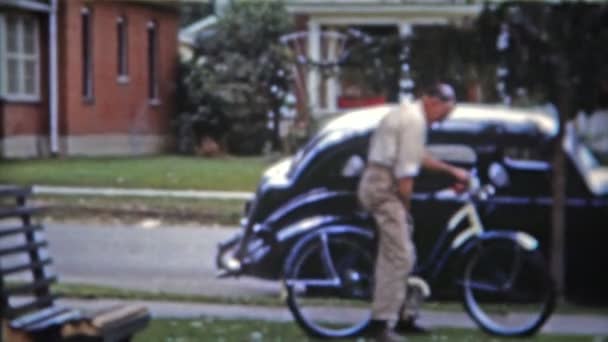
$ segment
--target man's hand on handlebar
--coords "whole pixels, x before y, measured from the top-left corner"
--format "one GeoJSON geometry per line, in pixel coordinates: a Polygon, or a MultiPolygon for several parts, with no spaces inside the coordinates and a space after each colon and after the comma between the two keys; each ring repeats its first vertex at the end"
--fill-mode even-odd
{"type": "Polygon", "coordinates": [[[452,186],[452,188],[455,192],[459,194],[465,192],[469,187],[471,179],[471,174],[465,169],[458,167],[453,167],[450,169],[450,173],[455,180],[455,182],[452,186]]]}

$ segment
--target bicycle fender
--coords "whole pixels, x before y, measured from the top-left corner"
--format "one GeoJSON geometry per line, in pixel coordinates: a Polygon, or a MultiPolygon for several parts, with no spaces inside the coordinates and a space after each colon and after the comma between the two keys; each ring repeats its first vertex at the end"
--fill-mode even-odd
{"type": "Polygon", "coordinates": [[[484,232],[469,239],[462,246],[453,246],[454,249],[459,249],[461,254],[466,254],[471,250],[480,244],[482,244],[490,241],[509,240],[513,242],[525,250],[530,251],[538,249],[539,245],[538,240],[528,233],[520,231],[498,230],[489,230],[484,232]]]}
{"type": "Polygon", "coordinates": [[[317,238],[322,234],[326,234],[330,235],[337,234],[345,235],[347,234],[360,236],[370,240],[370,241],[374,239],[374,232],[365,228],[357,226],[345,224],[334,224],[336,225],[318,226],[317,229],[313,229],[309,231],[305,235],[298,239],[288,254],[286,262],[284,264],[284,269],[293,263],[293,258],[295,258],[303,246],[312,240],[317,238]]]}

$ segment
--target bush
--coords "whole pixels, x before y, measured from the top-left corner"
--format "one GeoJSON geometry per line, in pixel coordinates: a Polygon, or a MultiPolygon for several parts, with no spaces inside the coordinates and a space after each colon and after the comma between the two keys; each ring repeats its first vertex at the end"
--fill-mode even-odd
{"type": "Polygon", "coordinates": [[[233,154],[259,154],[268,141],[278,142],[277,127],[271,134],[266,127],[270,116],[280,115],[278,109],[287,93],[289,64],[284,49],[279,44],[279,37],[291,29],[291,17],[286,11],[283,4],[277,1],[234,1],[212,30],[203,31],[197,42],[197,47],[191,60],[181,65],[180,82],[181,107],[176,120],[179,151],[193,153],[202,138],[210,137],[219,142],[233,154]]]}

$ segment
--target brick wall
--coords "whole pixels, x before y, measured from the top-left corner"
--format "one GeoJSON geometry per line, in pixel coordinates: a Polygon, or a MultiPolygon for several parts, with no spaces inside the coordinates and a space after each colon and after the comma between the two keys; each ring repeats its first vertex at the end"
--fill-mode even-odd
{"type": "MultiPolygon", "coordinates": [[[[79,140],[88,145],[96,145],[98,141],[103,141],[102,134],[127,140],[153,136],[162,141],[170,132],[170,117],[173,113],[176,77],[178,14],[169,8],[120,2],[96,2],[77,0],[61,1],[60,32],[61,49],[60,56],[61,73],[60,88],[60,125],[66,153],[71,154],[75,152],[87,154],[88,147],[83,149],[75,146],[79,140]],[[89,7],[92,28],[93,82],[93,98],[89,101],[82,96],[83,71],[82,42],[82,22],[81,11],[84,6],[89,7]],[[156,21],[158,36],[158,71],[160,103],[151,103],[148,94],[148,26],[149,21],[156,21]],[[118,80],[118,60],[117,19],[122,16],[127,20],[128,52],[128,82],[118,80]]],[[[112,154],[120,151],[122,147],[105,148],[99,145],[100,151],[91,151],[91,154],[112,154]]],[[[129,151],[134,153],[149,152],[149,147],[139,151],[129,151]]]]}
{"type": "MultiPolygon", "coordinates": [[[[170,135],[170,119],[174,109],[174,95],[176,80],[178,13],[176,9],[166,5],[114,1],[60,0],[58,13],[59,103],[59,122],[60,146],[62,154],[132,154],[151,153],[161,151],[170,135]],[[93,98],[89,100],[82,98],[82,25],[81,10],[85,5],[90,9],[92,21],[93,98]],[[157,24],[158,41],[158,84],[160,101],[151,104],[148,94],[148,24],[151,20],[157,24]],[[128,41],[128,81],[118,79],[118,65],[117,19],[120,15],[127,19],[128,41]]],[[[0,156],[30,156],[43,155],[48,146],[49,126],[48,83],[48,19],[46,14],[38,14],[40,22],[40,60],[41,100],[34,103],[4,101],[0,114],[0,156]]]]}

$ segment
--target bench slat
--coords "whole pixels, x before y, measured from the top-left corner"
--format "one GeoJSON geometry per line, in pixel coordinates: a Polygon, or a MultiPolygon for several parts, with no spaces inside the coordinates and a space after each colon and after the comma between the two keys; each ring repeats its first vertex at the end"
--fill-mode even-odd
{"type": "Polygon", "coordinates": [[[17,217],[25,215],[32,215],[37,213],[41,211],[43,209],[38,207],[33,207],[17,206],[19,207],[7,208],[0,208],[0,218],[15,217],[17,217]]]}
{"type": "Polygon", "coordinates": [[[37,241],[32,243],[26,243],[18,246],[5,248],[0,248],[0,256],[4,256],[12,254],[16,254],[26,252],[30,252],[38,249],[39,248],[48,246],[48,242],[44,240],[41,241],[37,241]]]}
{"type": "MultiPolygon", "coordinates": [[[[27,314],[14,320],[10,322],[12,328],[18,329],[22,329],[28,326],[44,320],[67,311],[70,309],[58,306],[52,306],[38,311],[27,314]]],[[[29,311],[36,308],[41,308],[37,305],[43,304],[39,300],[38,301],[26,304],[18,308],[21,311],[29,311]]],[[[49,298],[51,303],[54,298],[49,298]]]]}
{"type": "Polygon", "coordinates": [[[10,185],[4,185],[0,186],[0,197],[11,197],[24,196],[22,197],[29,196],[32,192],[32,191],[31,187],[12,186],[10,185]]]}
{"type": "Polygon", "coordinates": [[[9,267],[0,269],[0,276],[4,276],[29,270],[34,270],[43,269],[44,267],[52,264],[52,258],[46,258],[36,262],[28,263],[9,267]]]}
{"type": "Polygon", "coordinates": [[[31,232],[40,231],[44,228],[40,225],[24,225],[26,226],[12,227],[6,228],[0,230],[0,238],[8,236],[15,235],[23,233],[23,234],[31,232]]]}
{"type": "Polygon", "coordinates": [[[150,319],[150,312],[144,307],[133,307],[134,311],[124,307],[112,308],[107,312],[100,315],[103,316],[114,316],[113,312],[127,310],[122,313],[130,313],[123,317],[116,317],[116,319],[108,321],[104,319],[103,327],[96,323],[99,317],[94,314],[86,319],[65,324],[62,328],[62,336],[65,338],[85,335],[102,337],[102,341],[121,341],[129,338],[138,331],[146,327],[150,319]]]}
{"type": "Polygon", "coordinates": [[[138,331],[143,330],[148,324],[150,320],[150,314],[141,315],[126,322],[103,329],[103,335],[107,341],[120,341],[125,339],[131,336],[138,331]]]}
{"type": "Polygon", "coordinates": [[[31,325],[24,327],[23,330],[31,332],[41,331],[49,328],[55,326],[59,326],[67,323],[76,321],[82,319],[83,317],[81,312],[77,310],[69,310],[67,311],[31,325]]]}
{"type": "Polygon", "coordinates": [[[24,294],[30,293],[36,290],[43,289],[49,287],[53,283],[57,281],[57,276],[51,276],[49,277],[45,277],[26,284],[25,285],[21,285],[14,287],[8,287],[4,289],[5,295],[24,294]]]}
{"type": "Polygon", "coordinates": [[[36,299],[28,303],[15,306],[5,309],[6,315],[10,318],[20,317],[21,316],[29,313],[33,310],[37,310],[44,309],[53,305],[55,300],[61,296],[53,294],[48,294],[50,295],[36,297],[36,299]]]}

